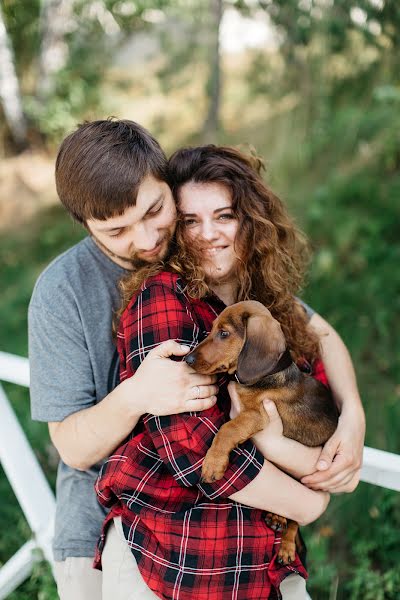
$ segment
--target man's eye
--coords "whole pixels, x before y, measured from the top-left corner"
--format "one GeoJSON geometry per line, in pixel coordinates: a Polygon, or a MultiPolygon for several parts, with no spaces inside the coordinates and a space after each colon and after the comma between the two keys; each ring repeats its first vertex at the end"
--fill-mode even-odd
{"type": "Polygon", "coordinates": [[[224,330],[220,330],[219,333],[219,337],[222,338],[226,338],[230,335],[229,331],[224,330]]]}
{"type": "Polygon", "coordinates": [[[115,231],[117,232],[110,233],[110,237],[115,238],[116,238],[122,235],[124,231],[124,229],[120,229],[120,230],[115,231]]]}
{"type": "Polygon", "coordinates": [[[162,203],[154,209],[148,213],[147,212],[147,216],[153,216],[157,214],[161,211],[163,207],[163,203],[162,203]]]}

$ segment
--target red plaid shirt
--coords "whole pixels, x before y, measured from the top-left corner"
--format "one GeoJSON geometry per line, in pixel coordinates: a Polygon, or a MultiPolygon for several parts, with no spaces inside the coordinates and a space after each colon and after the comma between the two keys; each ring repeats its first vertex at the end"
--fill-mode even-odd
{"type": "MultiPolygon", "coordinates": [[[[128,441],[105,462],[96,484],[96,491],[101,504],[112,508],[105,522],[95,558],[95,566],[100,567],[107,522],[120,514],[126,540],[133,553],[143,578],[151,590],[160,598],[186,600],[260,600],[280,597],[277,590],[284,577],[294,572],[308,576],[299,558],[290,566],[282,567],[275,561],[281,537],[266,525],[263,511],[242,505],[229,499],[230,495],[246,486],[260,471],[265,459],[250,440],[232,452],[229,467],[221,481],[210,484],[201,481],[202,461],[217,431],[229,417],[229,399],[225,387],[220,392],[217,404],[208,410],[161,417],[148,414],[143,417],[128,441]]],[[[166,340],[172,339],[194,348],[210,331],[214,318],[224,309],[224,304],[214,296],[201,301],[189,299],[177,275],[164,272],[147,280],[139,294],[134,297],[122,316],[118,334],[121,381],[132,376],[150,350],[166,340]]]]}

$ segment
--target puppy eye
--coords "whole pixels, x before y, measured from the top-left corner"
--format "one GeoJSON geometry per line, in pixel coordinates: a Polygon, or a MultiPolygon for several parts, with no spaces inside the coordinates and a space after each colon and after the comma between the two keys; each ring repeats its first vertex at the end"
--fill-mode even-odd
{"type": "Polygon", "coordinates": [[[229,336],[231,334],[228,331],[224,330],[220,330],[219,333],[219,337],[221,338],[225,338],[229,336]]]}

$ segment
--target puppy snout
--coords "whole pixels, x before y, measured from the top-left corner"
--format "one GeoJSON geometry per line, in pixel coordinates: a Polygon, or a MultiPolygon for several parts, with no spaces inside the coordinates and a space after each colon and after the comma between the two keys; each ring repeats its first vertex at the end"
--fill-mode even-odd
{"type": "Polygon", "coordinates": [[[193,366],[196,360],[196,358],[194,354],[193,353],[189,353],[189,354],[185,356],[185,361],[189,366],[193,366]]]}

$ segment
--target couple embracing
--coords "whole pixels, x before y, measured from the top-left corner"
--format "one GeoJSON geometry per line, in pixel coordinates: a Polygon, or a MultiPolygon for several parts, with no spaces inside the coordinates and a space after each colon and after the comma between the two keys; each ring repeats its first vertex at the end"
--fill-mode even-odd
{"type": "Polygon", "coordinates": [[[329,323],[298,299],[306,262],[306,244],[279,198],[262,181],[259,161],[232,148],[213,146],[181,149],[168,160],[156,140],[143,128],[131,121],[105,120],[83,124],[62,142],[55,167],[58,195],[71,216],[85,227],[89,236],[55,260],[38,279],[29,308],[32,417],[49,423],[50,436],[60,455],[54,551],[58,591],[61,599],[122,599],[239,600],[279,598],[300,600],[306,597],[304,556],[283,567],[276,559],[281,536],[266,525],[265,511],[275,512],[307,525],[325,511],[331,493],[352,491],[358,483],[365,424],[352,365],[344,344],[329,323]],[[211,330],[212,322],[225,307],[246,298],[261,301],[280,323],[294,360],[323,381],[328,380],[340,412],[338,429],[323,448],[309,448],[283,437],[281,421],[273,403],[264,400],[270,423],[267,428],[233,451],[225,477],[209,485],[201,480],[201,464],[214,436],[236,405],[234,389],[210,376],[198,374],[180,359],[211,330]],[[111,324],[119,312],[115,343],[111,324]]]}

